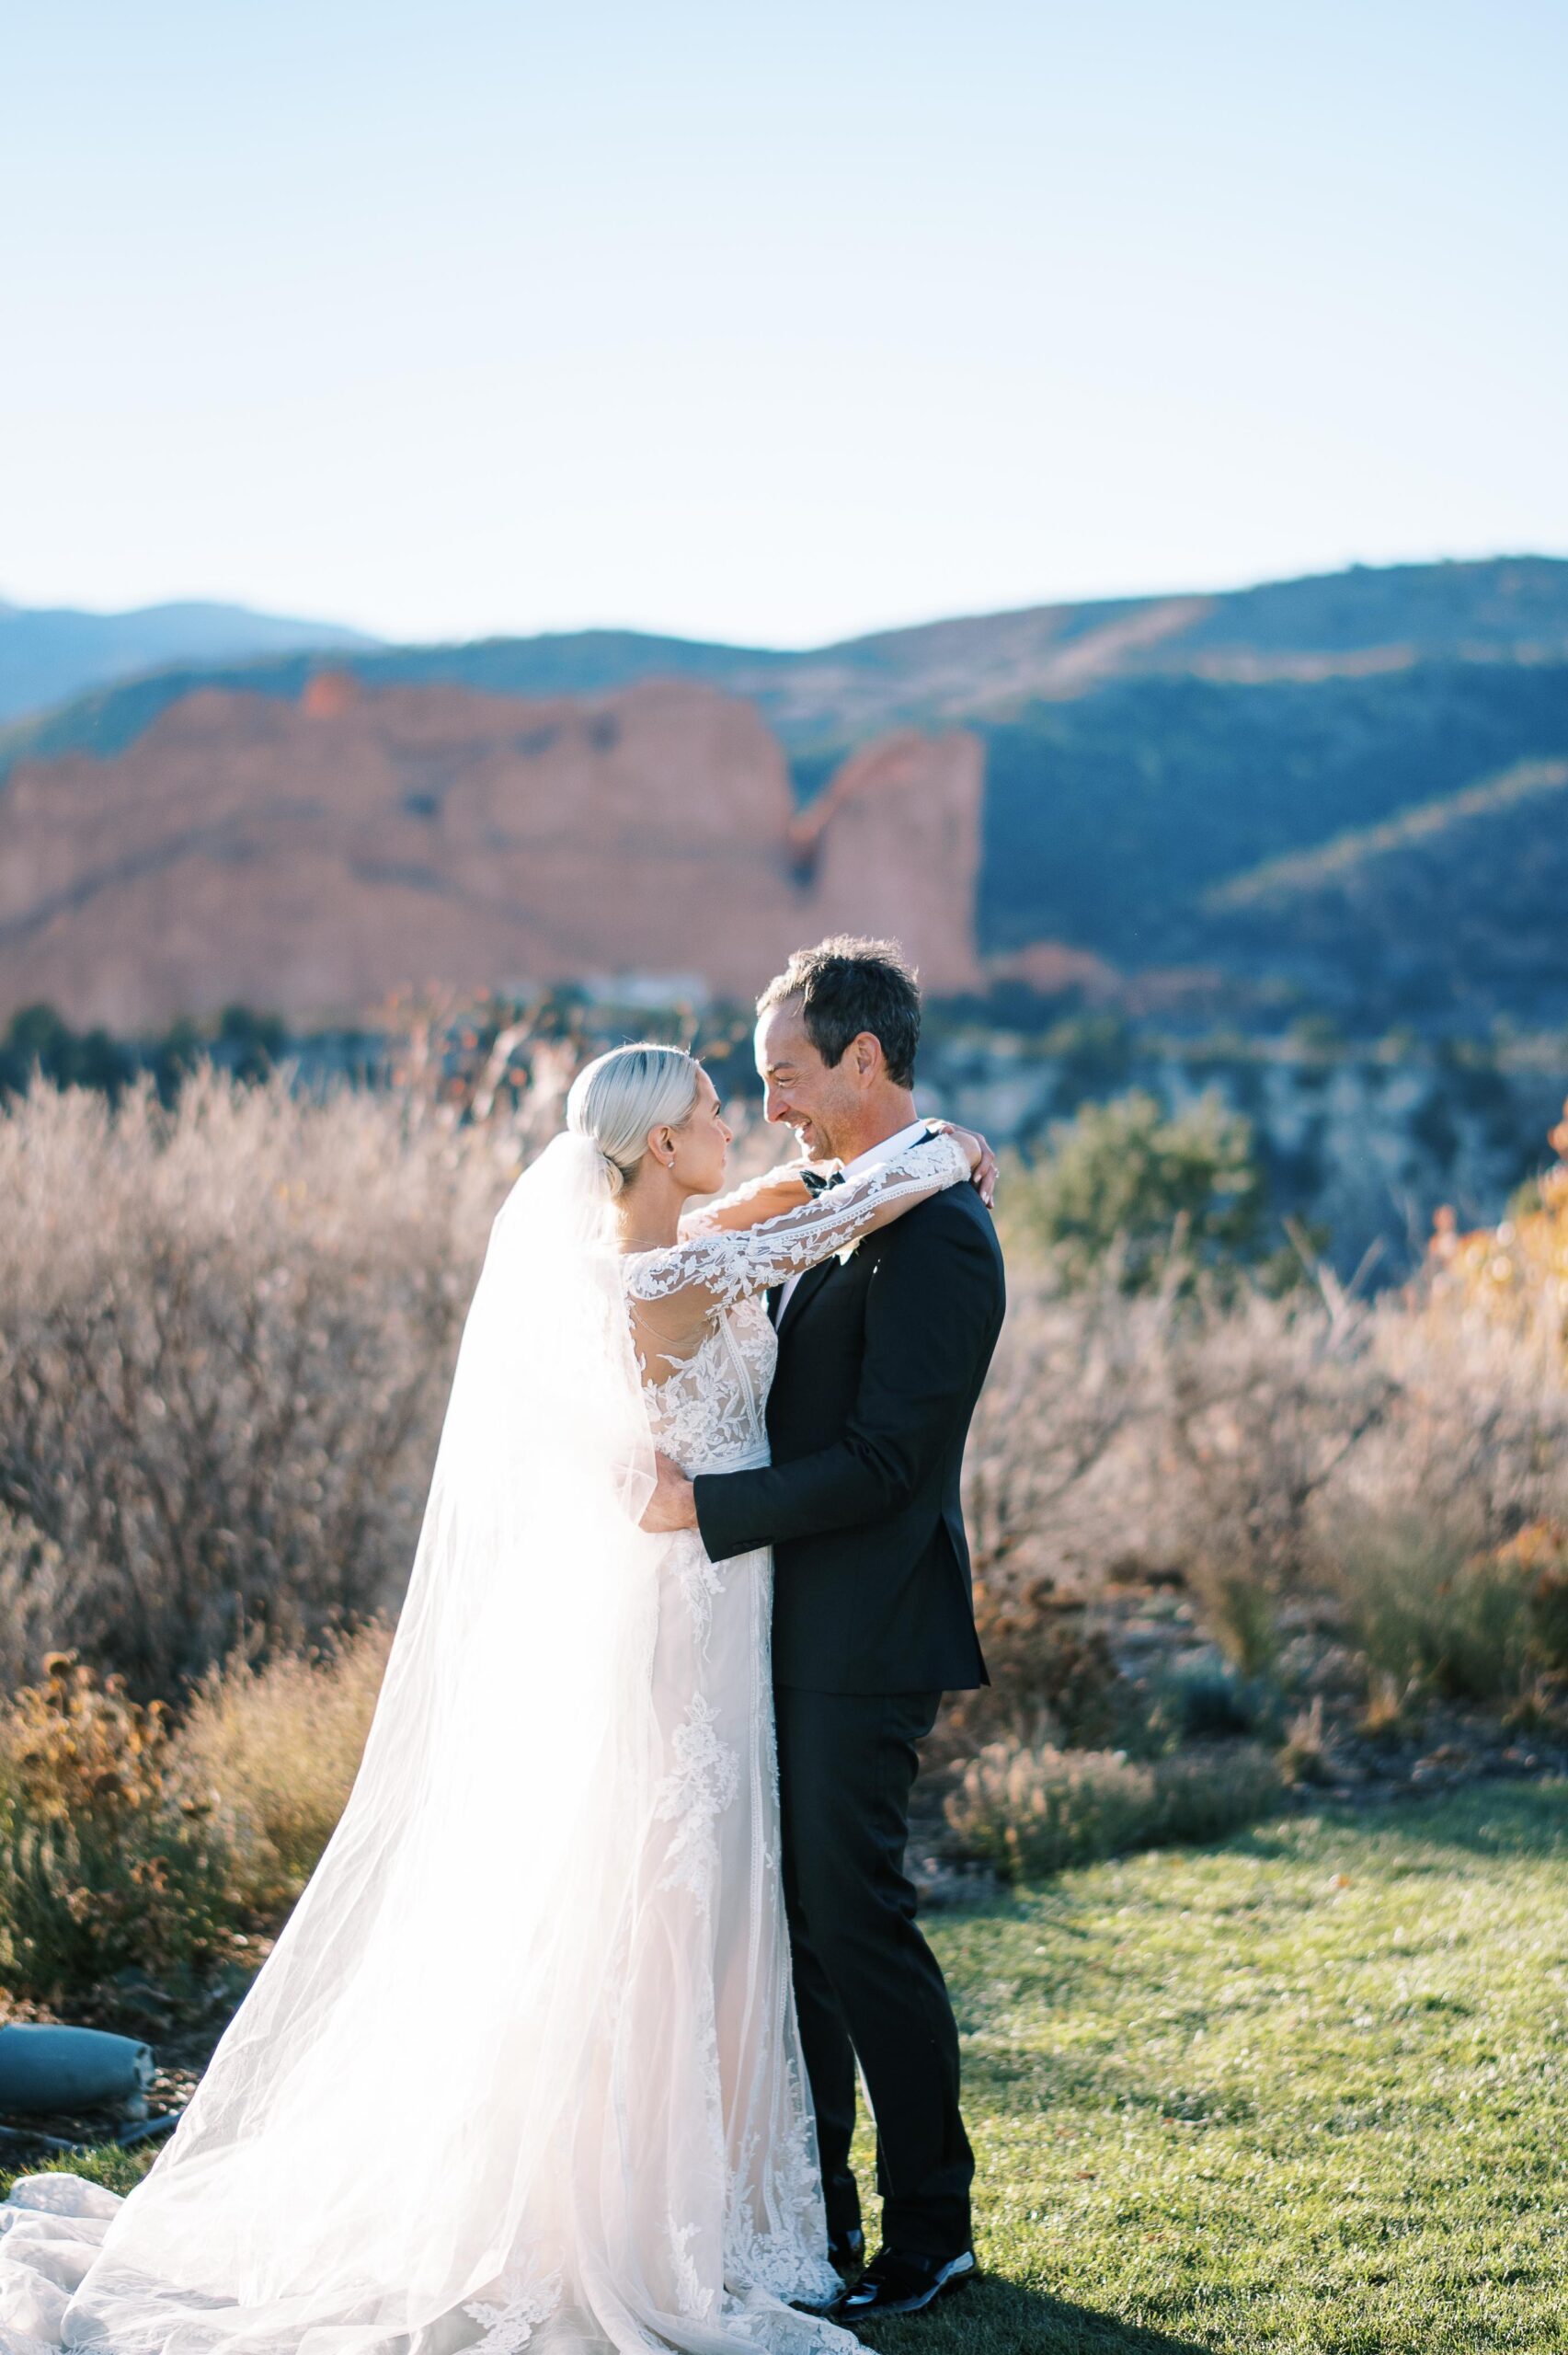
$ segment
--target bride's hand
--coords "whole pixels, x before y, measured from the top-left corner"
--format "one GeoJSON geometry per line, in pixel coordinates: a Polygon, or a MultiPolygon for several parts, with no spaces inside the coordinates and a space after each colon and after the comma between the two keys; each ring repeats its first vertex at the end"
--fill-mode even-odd
{"type": "Polygon", "coordinates": [[[928,1127],[952,1135],[970,1159],[971,1179],[987,1209],[992,1206],[999,1172],[997,1157],[983,1136],[946,1119],[933,1119],[926,1123],[928,1127]]]}
{"type": "Polygon", "coordinates": [[[639,1526],[648,1534],[666,1534],[697,1526],[692,1484],[675,1463],[656,1451],[656,1488],[641,1517],[639,1526]]]}

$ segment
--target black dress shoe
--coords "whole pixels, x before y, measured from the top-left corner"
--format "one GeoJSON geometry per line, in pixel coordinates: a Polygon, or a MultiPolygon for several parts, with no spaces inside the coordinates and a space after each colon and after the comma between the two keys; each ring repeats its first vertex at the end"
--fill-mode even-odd
{"type": "Polygon", "coordinates": [[[917,2312],[972,2277],[977,2269],[973,2254],[967,2250],[948,2260],[907,2254],[882,2249],[856,2286],[848,2291],[833,2311],[847,2321],[881,2315],[900,2315],[917,2312]]]}

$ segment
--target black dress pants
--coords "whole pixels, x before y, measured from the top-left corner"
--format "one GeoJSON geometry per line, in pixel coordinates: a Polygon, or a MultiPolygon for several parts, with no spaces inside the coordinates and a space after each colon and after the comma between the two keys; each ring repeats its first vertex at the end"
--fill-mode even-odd
{"type": "Polygon", "coordinates": [[[784,1888],[797,2012],[814,2104],[830,2227],[837,2234],[859,2223],[858,2196],[849,2157],[856,2108],[856,2060],[864,2073],[876,2123],[883,2246],[944,2260],[969,2247],[973,2157],[960,2116],[958,2035],[942,1973],[917,1925],[915,1891],[904,1870],[910,1795],[918,1763],[915,1744],[934,1724],[940,1694],[841,1694],[781,1686],[776,1693],[784,1888]]]}

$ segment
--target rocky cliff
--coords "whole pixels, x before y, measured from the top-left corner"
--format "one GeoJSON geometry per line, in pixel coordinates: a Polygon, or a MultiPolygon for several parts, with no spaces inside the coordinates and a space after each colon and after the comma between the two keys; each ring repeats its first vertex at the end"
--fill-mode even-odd
{"type": "Polygon", "coordinates": [[[629,973],[699,982],[719,995],[749,995],[796,944],[841,928],[897,933],[939,993],[974,987],[982,757],[972,735],[901,733],[855,752],[808,813],[797,814],[782,745],[752,705],[696,683],[650,682],[600,698],[531,700],[447,684],[375,686],[331,672],[315,677],[298,701],[215,686],[184,695],[116,755],[21,760],[0,800],[0,1013],[43,999],[73,1021],[130,1030],[239,1001],[302,1018],[355,1017],[403,982],[503,986],[629,973]]]}

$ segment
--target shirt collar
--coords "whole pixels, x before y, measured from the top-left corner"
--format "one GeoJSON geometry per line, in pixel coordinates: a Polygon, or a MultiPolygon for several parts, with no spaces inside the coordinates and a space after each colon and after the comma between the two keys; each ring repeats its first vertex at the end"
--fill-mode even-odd
{"type": "Polygon", "coordinates": [[[853,1178],[893,1158],[926,1135],[927,1126],[925,1120],[918,1120],[881,1141],[843,1166],[845,1178],[853,1178]]]}

